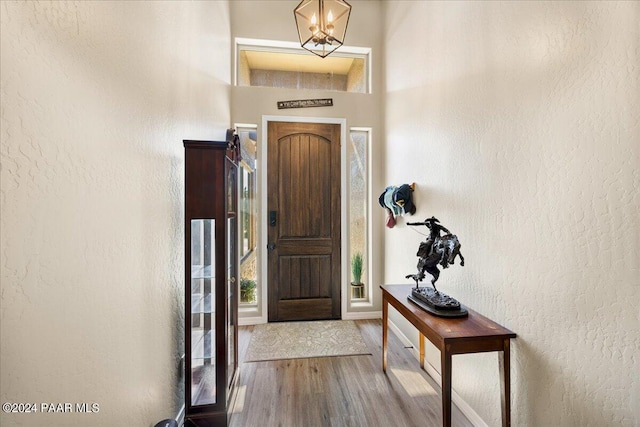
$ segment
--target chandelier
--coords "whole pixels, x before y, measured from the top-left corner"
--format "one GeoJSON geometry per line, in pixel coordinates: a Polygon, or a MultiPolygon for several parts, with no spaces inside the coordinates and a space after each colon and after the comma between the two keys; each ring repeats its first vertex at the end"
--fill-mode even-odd
{"type": "Polygon", "coordinates": [[[351,7],[345,0],[303,0],[294,10],[294,15],[301,46],[305,49],[323,58],[330,54],[343,44],[349,18],[351,7]]]}

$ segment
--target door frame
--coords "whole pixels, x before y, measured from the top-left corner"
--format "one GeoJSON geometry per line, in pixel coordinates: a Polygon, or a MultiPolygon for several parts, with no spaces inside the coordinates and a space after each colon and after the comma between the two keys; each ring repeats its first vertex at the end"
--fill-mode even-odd
{"type": "Polygon", "coordinates": [[[341,271],[340,276],[341,318],[344,319],[347,312],[347,287],[349,279],[348,244],[347,234],[348,230],[347,226],[348,220],[347,214],[348,204],[345,199],[347,193],[347,146],[346,141],[347,133],[346,118],[311,117],[295,116],[282,116],[262,115],[261,136],[259,144],[260,159],[259,164],[261,171],[259,171],[260,181],[260,216],[259,225],[260,229],[259,244],[261,249],[260,253],[261,279],[261,310],[260,323],[268,323],[268,276],[267,253],[266,247],[268,240],[267,234],[268,228],[266,211],[267,207],[267,176],[268,164],[267,155],[268,133],[268,122],[289,122],[319,124],[339,124],[341,141],[340,154],[340,189],[341,243],[341,271]]]}

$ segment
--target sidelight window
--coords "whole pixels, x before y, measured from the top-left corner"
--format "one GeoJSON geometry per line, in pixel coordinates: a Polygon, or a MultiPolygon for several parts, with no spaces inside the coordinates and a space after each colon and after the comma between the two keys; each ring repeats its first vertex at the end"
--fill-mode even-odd
{"type": "Polygon", "coordinates": [[[258,283],[257,267],[259,258],[257,242],[257,222],[258,216],[257,193],[257,142],[256,127],[248,126],[238,127],[237,132],[240,139],[242,159],[239,165],[239,194],[240,234],[239,238],[240,262],[240,306],[258,306],[260,295],[258,283]]]}
{"type": "Polygon", "coordinates": [[[351,128],[347,151],[348,160],[349,196],[348,214],[349,218],[349,232],[350,240],[349,244],[350,280],[350,302],[368,302],[371,291],[369,260],[369,163],[370,141],[370,128],[351,128]]]}

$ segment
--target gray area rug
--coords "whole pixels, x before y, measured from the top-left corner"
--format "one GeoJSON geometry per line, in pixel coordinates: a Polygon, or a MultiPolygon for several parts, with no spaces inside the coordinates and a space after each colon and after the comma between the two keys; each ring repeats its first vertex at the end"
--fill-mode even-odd
{"type": "Polygon", "coordinates": [[[253,330],[244,362],[250,362],[285,359],[371,354],[363,340],[355,322],[351,321],[337,320],[339,321],[321,321],[272,323],[256,325],[253,330]]]}

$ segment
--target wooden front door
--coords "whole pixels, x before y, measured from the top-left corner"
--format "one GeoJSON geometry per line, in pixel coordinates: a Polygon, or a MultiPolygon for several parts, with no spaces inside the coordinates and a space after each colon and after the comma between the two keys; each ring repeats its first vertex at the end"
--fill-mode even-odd
{"type": "Polygon", "coordinates": [[[340,319],[341,244],[340,239],[340,125],[279,122],[268,122],[268,168],[267,175],[268,197],[267,216],[268,238],[268,321],[340,319]]]}

